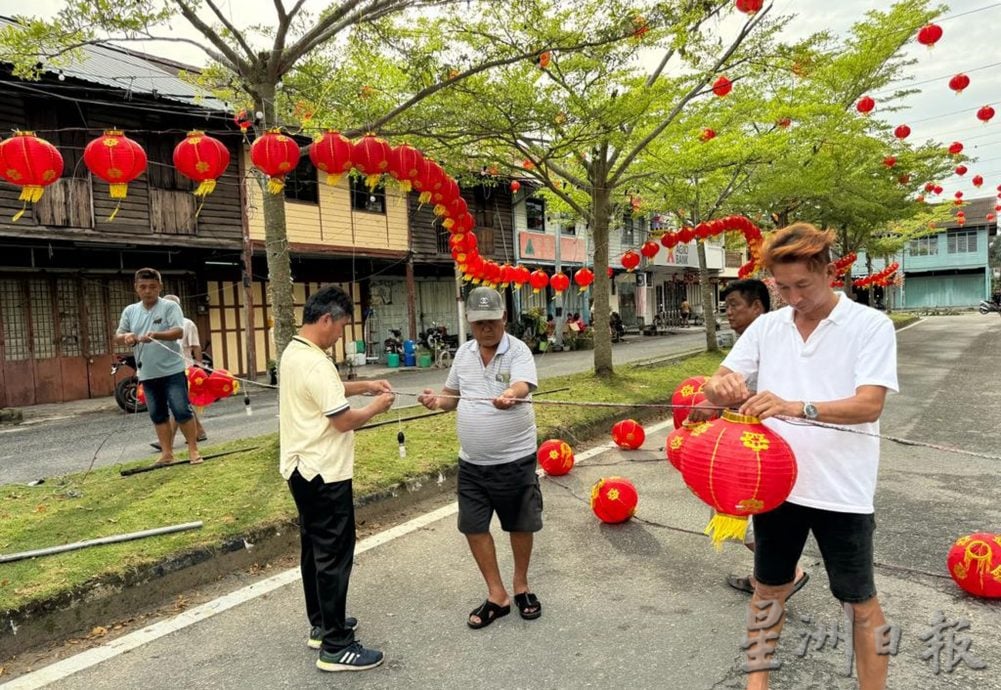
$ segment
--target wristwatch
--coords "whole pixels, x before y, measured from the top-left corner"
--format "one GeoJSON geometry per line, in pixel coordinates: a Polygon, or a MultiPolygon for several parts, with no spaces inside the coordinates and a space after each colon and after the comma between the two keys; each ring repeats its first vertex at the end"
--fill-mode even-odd
{"type": "Polygon", "coordinates": [[[811,420],[815,420],[819,417],[819,412],[813,403],[809,402],[804,402],[803,409],[803,416],[807,419],[811,420]]]}

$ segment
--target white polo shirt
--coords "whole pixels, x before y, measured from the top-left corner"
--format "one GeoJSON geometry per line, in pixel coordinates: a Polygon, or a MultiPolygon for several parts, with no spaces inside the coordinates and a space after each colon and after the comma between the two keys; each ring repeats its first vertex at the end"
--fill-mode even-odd
{"type": "MultiPolygon", "coordinates": [[[[473,464],[492,465],[515,461],[537,452],[537,432],[533,405],[529,404],[518,404],[508,410],[499,410],[488,400],[477,401],[461,399],[457,409],[457,432],[460,443],[460,458],[473,464]]],[[[534,359],[529,348],[520,340],[504,333],[493,358],[487,365],[483,364],[478,343],[474,340],[468,341],[457,350],[445,387],[459,391],[463,397],[495,399],[512,384],[520,381],[528,383],[531,391],[537,387],[537,374],[534,359]]]]}
{"type": "Polygon", "coordinates": [[[351,479],[353,474],[354,444],[354,431],[340,432],[330,423],[330,417],[347,410],[350,406],[335,365],[325,352],[306,338],[294,336],[281,356],[279,397],[280,427],[280,473],[287,481],[295,469],[308,481],[320,474],[325,484],[351,479]]]}
{"type": "MultiPolygon", "coordinates": [[[[895,331],[891,320],[877,310],[859,304],[840,293],[837,305],[804,342],[793,321],[793,310],[788,307],[759,316],[737,341],[721,365],[748,378],[757,375],[757,392],[769,391],[784,399],[816,403],[852,397],[860,386],[873,385],[897,392],[895,331]]],[[[879,438],[807,425],[794,425],[774,418],[762,422],[786,439],[796,456],[799,476],[787,501],[795,504],[838,512],[872,514],[879,458],[879,438]]],[[[879,421],[850,427],[870,433],[879,433],[879,421]]]]}

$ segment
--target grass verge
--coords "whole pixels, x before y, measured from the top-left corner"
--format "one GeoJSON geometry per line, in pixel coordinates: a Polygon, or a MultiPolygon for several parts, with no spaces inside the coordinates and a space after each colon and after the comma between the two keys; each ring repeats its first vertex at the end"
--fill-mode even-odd
{"type": "Polygon", "coordinates": [[[900,329],[904,327],[920,320],[920,318],[917,314],[905,312],[893,312],[886,315],[890,318],[894,325],[895,329],[900,329]]]}
{"type": "MultiPolygon", "coordinates": [[[[271,434],[205,448],[205,454],[228,453],[199,466],[181,466],[122,478],[119,470],[146,465],[149,460],[96,470],[81,483],[82,475],[69,475],[39,487],[0,486],[0,553],[19,552],[202,519],[203,529],[16,562],[0,566],[0,611],[12,611],[127,574],[196,548],[212,548],[226,541],[272,525],[292,526],[295,516],[294,504],[277,470],[278,434],[271,434]]],[[[407,459],[399,458],[395,423],[357,433],[354,493],[359,497],[392,487],[410,478],[433,474],[456,464],[457,446],[454,415],[446,414],[405,422],[407,459]]],[[[586,373],[541,381],[540,390],[570,387],[541,399],[636,403],[665,402],[679,382],[690,375],[713,373],[722,357],[708,352],[676,362],[650,366],[620,366],[613,378],[604,381],[586,373]]],[[[628,409],[538,405],[536,413],[540,439],[562,436],[571,442],[610,427],[611,421],[629,416],[628,409]]]]}

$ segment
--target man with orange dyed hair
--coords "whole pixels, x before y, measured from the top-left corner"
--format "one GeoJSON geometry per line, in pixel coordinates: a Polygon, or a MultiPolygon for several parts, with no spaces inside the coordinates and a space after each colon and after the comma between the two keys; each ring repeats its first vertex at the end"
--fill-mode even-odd
{"type": "Polygon", "coordinates": [[[856,303],[829,287],[836,276],[831,254],[834,231],[821,231],[808,224],[798,223],[777,231],[768,244],[763,258],[787,307],[760,316],[751,324],[703,389],[710,401],[719,405],[739,405],[740,413],[756,417],[782,435],[796,454],[798,478],[786,502],[772,512],[755,516],[755,589],[748,618],[746,670],[749,690],[767,689],[769,670],[779,667],[774,655],[783,621],[785,602],[793,588],[796,566],[810,531],[819,545],[834,596],[841,601],[852,627],[853,645],[860,690],[885,689],[889,659],[880,652],[877,638],[885,634],[886,621],[876,596],[873,565],[874,496],[879,458],[878,422],[888,391],[897,391],[895,332],[892,323],[883,313],[856,303]],[[757,376],[757,394],[749,392],[746,379],[757,376]],[[826,425],[845,426],[864,433],[848,433],[826,425]]]}

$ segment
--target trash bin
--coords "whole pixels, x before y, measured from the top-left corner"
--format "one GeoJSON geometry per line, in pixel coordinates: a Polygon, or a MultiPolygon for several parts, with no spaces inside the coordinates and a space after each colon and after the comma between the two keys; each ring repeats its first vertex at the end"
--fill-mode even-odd
{"type": "Polygon", "coordinates": [[[398,353],[387,353],[387,367],[396,368],[400,366],[400,357],[398,353]]]}
{"type": "Polygon", "coordinates": [[[416,357],[415,353],[404,353],[403,361],[403,365],[407,367],[412,367],[416,366],[416,357]]]}
{"type": "Polygon", "coordinates": [[[431,368],[433,361],[433,359],[430,353],[422,353],[418,359],[418,368],[431,368]]]}

